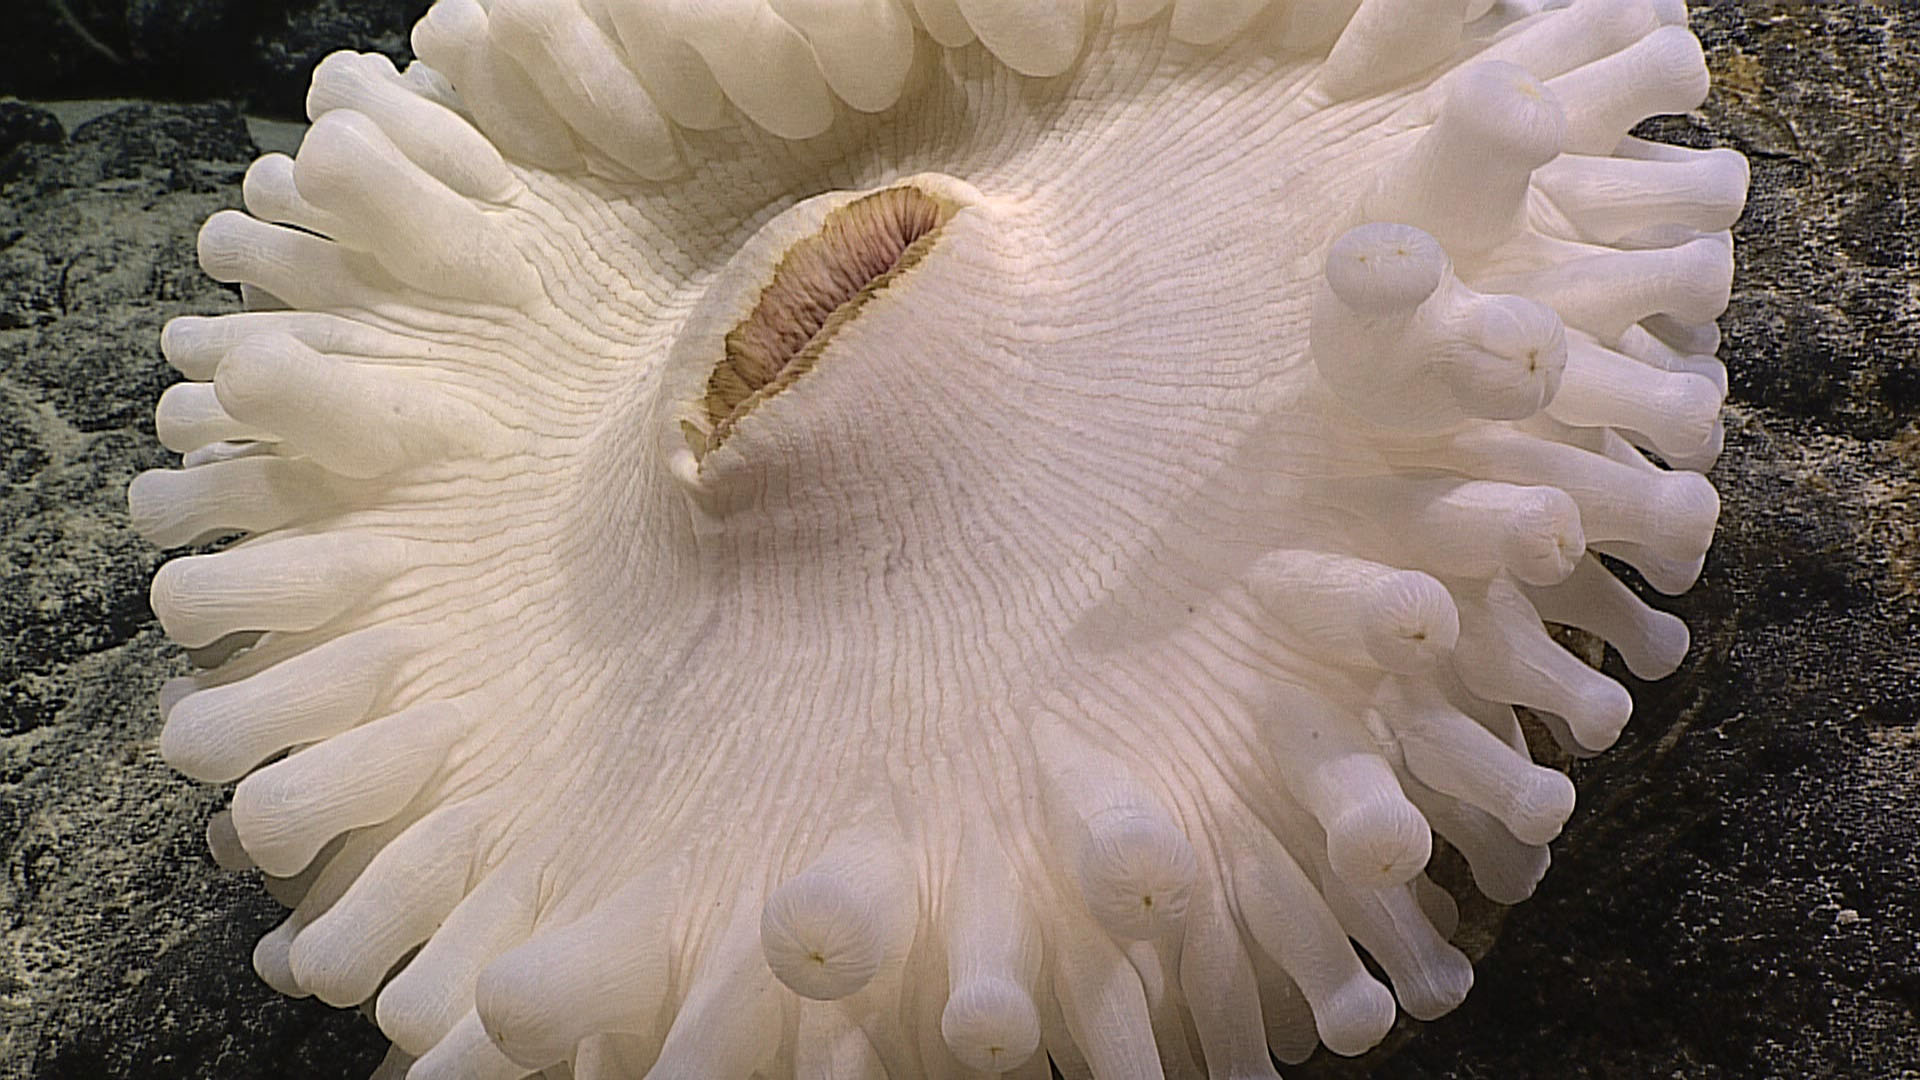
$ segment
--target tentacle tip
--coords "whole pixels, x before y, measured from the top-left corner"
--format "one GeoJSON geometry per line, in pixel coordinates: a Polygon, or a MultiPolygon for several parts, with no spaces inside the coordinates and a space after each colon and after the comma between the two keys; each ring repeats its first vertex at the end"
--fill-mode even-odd
{"type": "Polygon", "coordinates": [[[1474,980],[1471,963],[1456,949],[1448,946],[1435,954],[1426,958],[1415,984],[1407,987],[1396,986],[1396,995],[1402,1007],[1414,1018],[1423,1021],[1437,1020],[1460,1006],[1469,994],[1474,980]]]}
{"type": "Polygon", "coordinates": [[[1515,295],[1475,297],[1468,334],[1470,347],[1454,352],[1449,365],[1449,382],[1464,414],[1485,419],[1518,420],[1533,416],[1556,398],[1568,362],[1564,326],[1553,308],[1515,295]]]}
{"type": "Polygon", "coordinates": [[[1561,152],[1567,137],[1567,120],[1558,100],[1543,83],[1517,64],[1495,60],[1476,63],[1461,70],[1447,85],[1447,99],[1443,108],[1448,118],[1472,126],[1473,132],[1491,148],[1516,158],[1530,167],[1546,163],[1561,152]]]}
{"type": "Polygon", "coordinates": [[[1391,1028],[1396,1016],[1396,1003],[1393,994],[1386,987],[1369,976],[1359,975],[1338,988],[1329,998],[1315,1003],[1314,1018],[1321,1042],[1333,1053],[1350,1057],[1364,1053],[1380,1042],[1391,1028]]]}
{"type": "Polygon", "coordinates": [[[1578,508],[1572,499],[1558,488],[1534,488],[1515,511],[1506,564],[1517,579],[1529,585],[1545,587],[1557,584],[1571,576],[1586,553],[1586,541],[1578,508]]]}
{"type": "Polygon", "coordinates": [[[298,982],[308,993],[337,1008],[353,1007],[368,999],[375,989],[342,952],[339,943],[323,932],[315,933],[318,924],[305,929],[292,940],[287,953],[288,968],[298,982]]]}
{"type": "Polygon", "coordinates": [[[1491,901],[1508,906],[1518,905],[1532,896],[1547,871],[1550,859],[1545,845],[1528,849],[1538,854],[1534,862],[1523,866],[1510,866],[1497,869],[1468,862],[1476,888],[1491,901]]]}
{"type": "Polygon", "coordinates": [[[209,852],[216,865],[225,871],[241,871],[255,868],[255,863],[248,854],[239,837],[230,811],[219,811],[209,818],[206,834],[206,841],[209,852]]]}
{"type": "Polygon", "coordinates": [[[1650,6],[1655,19],[1661,26],[1677,26],[1684,27],[1688,25],[1688,7],[1687,0],[1650,0],[1650,6]]]}
{"type": "Polygon", "coordinates": [[[1622,656],[1634,677],[1647,681],[1656,681],[1672,675],[1684,662],[1690,647],[1690,631],[1685,621],[1664,612],[1657,612],[1653,614],[1654,624],[1647,630],[1647,638],[1629,657],[1623,649],[1622,656]]]}
{"type": "Polygon", "coordinates": [[[170,500],[165,497],[165,486],[173,470],[149,469],[139,474],[129,483],[126,494],[130,526],[144,539],[158,547],[172,547],[188,541],[174,538],[167,529],[170,500]]]}
{"type": "Polygon", "coordinates": [[[1080,886],[1089,909],[1108,932],[1127,940],[1151,940],[1176,932],[1182,923],[1199,867],[1191,845],[1177,828],[1156,813],[1136,813],[1122,809],[1097,822],[1083,848],[1079,862],[1080,886]]]}
{"type": "Polygon", "coordinates": [[[1516,799],[1516,807],[1506,823],[1516,838],[1528,846],[1545,845],[1559,835],[1575,806],[1576,791],[1571,779],[1557,770],[1536,766],[1528,784],[1516,799]]]}
{"type": "Polygon", "coordinates": [[[1703,549],[1701,554],[1685,558],[1650,561],[1646,565],[1637,567],[1648,585],[1664,595],[1677,596],[1690,590],[1698,580],[1704,569],[1705,557],[1703,549]]]}
{"type": "Polygon", "coordinates": [[[171,353],[179,350],[185,341],[190,340],[193,335],[203,331],[215,320],[215,316],[181,315],[170,318],[163,324],[161,332],[161,345],[163,352],[171,353]]]}
{"type": "Polygon", "coordinates": [[[1374,794],[1345,811],[1327,827],[1327,856],[1334,873],[1350,885],[1365,888],[1383,888],[1409,881],[1425,867],[1431,855],[1432,832],[1425,817],[1397,791],[1374,794]]]}
{"type": "Polygon", "coordinates": [[[252,956],[253,967],[261,979],[277,992],[287,997],[302,998],[312,996],[295,976],[289,961],[289,948],[296,931],[290,919],[261,937],[256,943],[252,956]]]}
{"type": "Polygon", "coordinates": [[[1684,99],[1688,110],[1697,109],[1705,103],[1711,88],[1711,76],[1706,63],[1704,48],[1698,38],[1689,30],[1684,17],[1678,22],[1663,26],[1648,37],[1648,44],[1659,49],[1668,70],[1679,73],[1685,88],[1684,99]]]}
{"type": "Polygon", "coordinates": [[[244,263],[244,243],[258,223],[244,212],[232,209],[223,209],[209,216],[198,232],[196,240],[196,255],[202,270],[215,280],[230,284],[239,281],[244,263]]]}
{"type": "Polygon", "coordinates": [[[1611,747],[1619,738],[1631,716],[1633,704],[1630,692],[1616,681],[1602,677],[1600,686],[1581,701],[1577,714],[1563,717],[1580,747],[1589,752],[1596,753],[1611,747]]]}
{"type": "Polygon", "coordinates": [[[215,739],[204,730],[204,724],[195,724],[193,716],[178,712],[159,728],[159,758],[172,770],[206,784],[229,784],[240,777],[244,769],[235,770],[225,758],[215,739]]]}
{"type": "Polygon", "coordinates": [[[1398,571],[1381,577],[1373,586],[1374,617],[1366,626],[1364,643],[1369,655],[1386,671],[1401,674],[1418,674],[1432,669],[1457,643],[1459,632],[1458,612],[1444,586],[1426,574],[1415,571],[1398,571]]]}
{"type": "Polygon", "coordinates": [[[1028,1061],[1039,1048],[1041,1030],[1038,1015],[1030,996],[1019,987],[1002,978],[987,976],[968,981],[952,993],[941,1016],[941,1031],[948,1048],[959,1061],[970,1068],[998,1073],[1014,1069],[1028,1061]]]}
{"type": "Polygon", "coordinates": [[[554,1039],[559,1026],[548,1022],[548,1016],[555,1008],[556,987],[552,978],[542,978],[538,967],[524,962],[531,954],[514,950],[496,958],[482,970],[474,986],[474,1005],[481,1026],[497,1050],[523,1067],[538,1069],[557,1063],[572,1049],[571,1043],[562,1044],[554,1039]]]}
{"type": "Polygon", "coordinates": [[[1377,222],[1357,226],[1341,235],[1329,249],[1325,265],[1326,280],[1336,297],[1360,314],[1375,317],[1410,313],[1438,290],[1451,265],[1443,248],[1429,233],[1409,225],[1377,222]]]}
{"type": "Polygon", "coordinates": [[[1672,522],[1672,530],[1679,536],[1689,559],[1697,553],[1703,554],[1713,538],[1721,508],[1721,501],[1713,484],[1703,475],[1689,471],[1669,471],[1660,496],[1658,514],[1662,519],[1672,522]]]}
{"type": "Polygon", "coordinates": [[[830,1001],[846,997],[867,986],[885,961],[883,944],[868,904],[848,891],[844,883],[829,875],[810,871],[801,874],[781,886],[763,907],[760,936],[766,960],[774,975],[793,992],[811,1000],[830,1001]]]}
{"type": "Polygon", "coordinates": [[[273,802],[285,795],[261,784],[264,773],[256,773],[243,780],[235,791],[233,811],[237,839],[257,865],[270,876],[292,877],[300,873],[318,853],[318,847],[297,842],[291,837],[274,835],[269,826],[274,814],[273,802]]]}

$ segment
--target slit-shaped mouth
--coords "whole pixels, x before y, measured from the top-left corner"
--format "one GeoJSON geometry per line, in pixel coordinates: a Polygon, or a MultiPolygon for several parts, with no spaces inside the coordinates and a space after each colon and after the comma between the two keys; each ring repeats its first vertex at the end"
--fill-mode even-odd
{"type": "Polygon", "coordinates": [[[931,248],[958,206],[912,185],[901,185],[866,195],[828,213],[817,232],[797,242],[785,252],[750,314],[724,336],[724,354],[708,380],[705,404],[710,430],[705,449],[709,452],[721,445],[744,416],[810,370],[839,329],[858,314],[865,303],[914,267],[931,248]]]}

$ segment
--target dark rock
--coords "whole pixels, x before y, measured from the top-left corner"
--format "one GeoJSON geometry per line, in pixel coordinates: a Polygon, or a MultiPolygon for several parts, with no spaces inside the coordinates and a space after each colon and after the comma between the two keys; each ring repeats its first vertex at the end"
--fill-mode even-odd
{"type": "MultiPolygon", "coordinates": [[[[9,100],[0,102],[0,163],[21,146],[34,143],[57,144],[65,138],[65,133],[56,116],[50,111],[22,102],[9,100]]],[[[0,181],[4,180],[4,165],[0,165],[0,181]]]]}
{"type": "MultiPolygon", "coordinates": [[[[14,178],[31,169],[37,151],[48,145],[57,145],[65,139],[65,133],[57,117],[50,111],[21,102],[0,100],[0,186],[10,183],[14,178]]],[[[21,235],[16,228],[0,233],[0,252],[12,245],[21,235]]]]}
{"type": "Polygon", "coordinates": [[[35,142],[15,150],[24,167],[0,187],[0,309],[0,744],[0,923],[10,960],[0,967],[0,1078],[365,1076],[383,1053],[376,1031],[356,1015],[276,995],[250,972],[250,945],[280,917],[257,884],[211,866],[203,828],[224,795],[174,776],[155,752],[157,685],[185,664],[159,633],[146,602],[148,580],[163,558],[126,526],[125,486],[139,470],[168,462],[150,431],[155,396],[173,379],[156,347],[159,327],[171,315],[232,309],[235,297],[197,269],[193,239],[202,219],[238,201],[238,182],[257,150],[230,105],[139,105],[109,112],[79,127],[70,139],[35,142]]]}
{"type": "Polygon", "coordinates": [[[327,53],[343,48],[383,52],[402,64],[411,57],[406,31],[428,5],[426,0],[24,0],[9,11],[8,35],[0,38],[0,93],[37,98],[135,97],[185,101],[213,98],[233,99],[250,112],[294,118],[302,115],[307,72],[327,53]]]}

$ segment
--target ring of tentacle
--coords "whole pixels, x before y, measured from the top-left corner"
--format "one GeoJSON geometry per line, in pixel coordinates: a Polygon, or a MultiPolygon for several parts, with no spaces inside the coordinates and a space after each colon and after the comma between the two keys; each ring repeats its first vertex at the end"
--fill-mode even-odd
{"type": "Polygon", "coordinates": [[[1724,371],[1713,357],[1747,171],[1739,154],[1658,146],[1627,134],[1643,118],[1697,107],[1707,75],[1681,4],[1664,0],[1049,0],[438,1],[414,33],[421,65],[340,53],[316,71],[300,154],[264,157],[200,238],[206,271],[243,289],[249,312],[169,324],[163,350],[186,378],[159,402],[158,433],[184,467],[141,475],[129,493],[135,524],[160,545],[241,539],[164,565],[151,593],[164,627],[202,666],[166,688],[162,753],[186,774],[238,787],[210,837],[224,863],[258,867],[293,909],[254,957],[272,986],[344,1005],[372,1000],[398,1076],[973,1076],[1266,1076],[1313,1051],[1363,1052],[1405,1011],[1436,1018],[1469,990],[1452,899],[1424,876],[1436,834],[1466,855],[1479,890],[1505,904],[1530,894],[1574,799],[1564,775],[1531,763],[1513,707],[1530,708],[1574,754],[1606,749],[1629,718],[1628,692],[1554,643],[1543,621],[1592,631],[1641,679],[1674,671],[1688,633],[1619,580],[1602,555],[1668,594],[1693,584],[1712,536],[1724,371]]]}

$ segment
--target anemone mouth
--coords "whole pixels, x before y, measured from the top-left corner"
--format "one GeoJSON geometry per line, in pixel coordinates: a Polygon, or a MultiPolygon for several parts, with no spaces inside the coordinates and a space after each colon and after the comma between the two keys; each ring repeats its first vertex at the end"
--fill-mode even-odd
{"type": "Polygon", "coordinates": [[[858,316],[866,304],[912,270],[937,243],[943,226],[958,209],[954,203],[908,183],[868,194],[829,212],[815,233],[796,242],[783,253],[749,315],[724,335],[724,354],[709,377],[704,402],[711,433],[703,440],[705,452],[718,448],[746,415],[810,371],[841,327],[858,316]]]}

